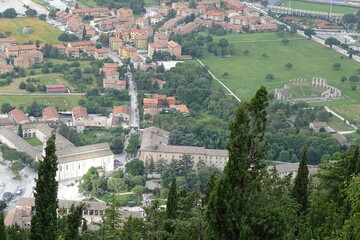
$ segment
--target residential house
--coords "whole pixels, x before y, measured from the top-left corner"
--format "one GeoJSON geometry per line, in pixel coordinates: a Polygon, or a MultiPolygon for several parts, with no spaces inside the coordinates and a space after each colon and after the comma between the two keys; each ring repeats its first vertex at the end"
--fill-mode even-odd
{"type": "Polygon", "coordinates": [[[167,51],[172,55],[176,56],[177,58],[181,57],[182,47],[178,43],[173,41],[169,41],[168,44],[168,46],[167,51]]]}
{"type": "Polygon", "coordinates": [[[275,23],[271,24],[266,24],[252,25],[250,26],[250,30],[262,32],[273,32],[277,30],[277,24],[273,24],[275,23]]]}
{"type": "Polygon", "coordinates": [[[260,13],[257,11],[249,7],[247,7],[244,9],[244,13],[246,16],[255,17],[260,17],[260,13]]]}
{"type": "Polygon", "coordinates": [[[157,83],[159,87],[160,90],[163,89],[163,88],[165,81],[155,78],[154,78],[152,79],[151,80],[152,84],[153,84],[157,83]]]}
{"type": "Polygon", "coordinates": [[[208,20],[212,20],[218,22],[223,22],[225,17],[225,13],[226,12],[222,11],[215,9],[214,9],[209,11],[208,11],[203,14],[203,18],[208,20]]]}
{"type": "Polygon", "coordinates": [[[142,57],[141,58],[138,54],[136,55],[131,58],[131,61],[136,69],[137,68],[142,64],[145,62],[144,61],[142,57]]]}
{"type": "Polygon", "coordinates": [[[167,97],[166,100],[168,105],[170,106],[171,105],[175,105],[176,101],[175,97],[167,97]]]}
{"type": "Polygon", "coordinates": [[[30,66],[30,62],[29,59],[19,56],[20,57],[16,57],[14,60],[14,66],[23,68],[25,69],[30,68],[31,64],[30,66]]]}
{"type": "Polygon", "coordinates": [[[153,99],[157,99],[158,101],[158,107],[165,106],[167,103],[166,99],[166,95],[155,95],[154,94],[153,99]]]}
{"type": "Polygon", "coordinates": [[[75,47],[67,47],[65,50],[66,53],[68,57],[80,57],[80,55],[79,48],[75,47]]]}
{"type": "Polygon", "coordinates": [[[106,71],[105,74],[105,79],[112,80],[119,80],[119,76],[120,76],[119,72],[115,71],[116,70],[112,70],[110,71],[106,71]]]}
{"type": "Polygon", "coordinates": [[[134,44],[135,42],[136,47],[141,48],[146,48],[147,46],[147,41],[148,37],[144,35],[136,35],[134,39],[134,44]]]}
{"type": "Polygon", "coordinates": [[[8,72],[12,72],[14,68],[14,66],[10,64],[0,64],[0,74],[3,74],[8,72]]]}
{"type": "Polygon", "coordinates": [[[130,33],[131,39],[134,40],[136,36],[146,36],[144,31],[140,29],[132,29],[130,33]]]}
{"type": "Polygon", "coordinates": [[[149,20],[145,18],[138,18],[135,20],[135,24],[141,29],[145,27],[149,26],[149,20]]]}
{"type": "Polygon", "coordinates": [[[100,68],[100,72],[103,71],[104,73],[108,71],[116,71],[119,66],[119,64],[117,63],[104,63],[104,67],[102,68],[100,68]]]}
{"type": "Polygon", "coordinates": [[[309,124],[309,128],[314,130],[316,132],[320,132],[321,129],[324,129],[324,131],[328,131],[328,126],[326,122],[313,122],[309,124]]]}
{"type": "Polygon", "coordinates": [[[148,98],[144,98],[143,101],[143,107],[146,108],[157,108],[158,106],[158,99],[148,98]]]}
{"type": "Polygon", "coordinates": [[[126,122],[130,121],[131,113],[131,108],[129,106],[125,105],[120,105],[122,106],[114,106],[113,111],[113,120],[114,118],[117,119],[119,121],[126,121],[126,122]]]}
{"type": "Polygon", "coordinates": [[[85,46],[84,48],[83,46],[83,50],[87,55],[88,56],[95,56],[95,51],[97,50],[95,46],[85,46]]]}
{"type": "Polygon", "coordinates": [[[97,59],[101,59],[108,58],[109,54],[109,51],[106,49],[96,49],[95,52],[95,58],[97,59]]]}
{"type": "Polygon", "coordinates": [[[118,17],[129,16],[133,16],[133,11],[131,9],[125,8],[121,8],[117,10],[116,13],[118,17]]]}
{"type": "Polygon", "coordinates": [[[151,59],[155,51],[156,52],[162,52],[167,50],[167,46],[163,46],[157,43],[149,43],[148,46],[148,55],[151,59]]]}
{"type": "Polygon", "coordinates": [[[41,64],[43,61],[43,54],[41,51],[35,50],[31,50],[26,53],[22,54],[18,57],[14,59],[14,66],[16,66],[24,68],[28,68],[34,65],[35,64],[41,64]]]}
{"type": "Polygon", "coordinates": [[[106,89],[114,89],[118,90],[122,91],[120,90],[125,90],[126,88],[126,81],[124,80],[107,79],[103,79],[103,87],[106,89]]]}
{"type": "Polygon", "coordinates": [[[119,47],[123,45],[123,40],[119,37],[110,37],[109,40],[109,44],[111,48],[111,49],[115,50],[119,48],[119,47]]]}
{"type": "Polygon", "coordinates": [[[135,48],[127,46],[121,46],[119,49],[118,55],[123,58],[130,58],[134,57],[137,53],[137,50],[135,48]]]}
{"type": "Polygon", "coordinates": [[[77,106],[72,109],[73,122],[84,120],[86,120],[88,118],[88,114],[86,108],[85,108],[81,106],[77,106]]]}
{"type": "MultiPolygon", "coordinates": [[[[176,32],[180,34],[180,35],[184,35],[193,32],[191,31],[195,31],[198,27],[199,26],[198,24],[193,22],[190,22],[186,24],[180,28],[178,28],[178,30],[176,32]]],[[[175,31],[175,29],[173,29],[174,33],[175,31]]]]}
{"type": "Polygon", "coordinates": [[[242,16],[238,15],[236,16],[230,17],[229,21],[232,25],[233,24],[244,26],[249,25],[250,19],[250,18],[246,16],[242,16]]]}
{"type": "Polygon", "coordinates": [[[182,105],[171,105],[168,107],[172,109],[176,109],[178,110],[185,116],[189,116],[190,114],[188,109],[186,105],[180,104],[182,105]]]}
{"type": "Polygon", "coordinates": [[[97,44],[93,41],[81,41],[79,42],[70,42],[68,43],[68,47],[74,47],[82,49],[85,47],[91,46],[95,46],[97,44]]]}
{"type": "Polygon", "coordinates": [[[121,25],[124,24],[131,23],[132,25],[134,21],[133,17],[127,17],[123,16],[125,17],[118,17],[104,20],[100,21],[99,26],[100,24],[100,29],[104,31],[108,31],[112,30],[121,25]]]}
{"type": "Polygon", "coordinates": [[[169,14],[172,9],[170,6],[164,6],[159,8],[159,12],[164,16],[170,15],[169,14]]]}
{"type": "Polygon", "coordinates": [[[195,18],[194,23],[196,23],[200,25],[201,26],[207,27],[207,28],[211,27],[214,23],[215,22],[211,20],[207,20],[199,18],[195,18]]]}
{"type": "Polygon", "coordinates": [[[66,47],[64,45],[60,44],[55,44],[57,45],[53,45],[53,47],[58,49],[58,54],[65,54],[66,52],[66,47]]]}
{"type": "Polygon", "coordinates": [[[45,85],[46,91],[48,93],[64,93],[68,92],[68,90],[64,85],[60,84],[56,84],[54,85],[45,85]]]}
{"type": "Polygon", "coordinates": [[[151,37],[154,35],[154,29],[150,26],[146,26],[148,27],[144,27],[142,30],[145,32],[146,36],[151,37]]]}
{"type": "Polygon", "coordinates": [[[70,9],[70,11],[69,12],[74,15],[80,16],[81,17],[90,16],[96,18],[104,18],[108,16],[109,16],[110,13],[108,8],[88,8],[84,9],[70,9]]]}
{"type": "Polygon", "coordinates": [[[170,34],[172,29],[184,21],[185,17],[178,16],[178,17],[173,18],[164,23],[164,25],[159,28],[159,32],[165,34],[170,34]]]}
{"type": "Polygon", "coordinates": [[[37,49],[35,45],[16,45],[14,46],[10,46],[6,47],[6,55],[8,58],[11,57],[18,57],[22,54],[26,53],[30,51],[35,50],[37,49]]]}
{"type": "Polygon", "coordinates": [[[14,120],[16,123],[17,124],[22,124],[29,123],[30,121],[30,120],[22,110],[16,109],[11,110],[9,113],[8,112],[10,118],[14,120]]]}
{"type": "Polygon", "coordinates": [[[56,127],[60,123],[60,119],[59,115],[57,111],[54,107],[47,107],[42,110],[42,116],[45,122],[51,127],[56,127]]]}
{"type": "Polygon", "coordinates": [[[154,43],[156,43],[162,46],[166,46],[168,41],[169,41],[169,36],[165,34],[157,33],[154,36],[154,43]]]}
{"type": "Polygon", "coordinates": [[[171,7],[172,7],[173,10],[180,10],[178,9],[188,8],[190,4],[190,2],[173,2],[171,7]]]}
{"type": "Polygon", "coordinates": [[[164,18],[164,16],[162,14],[158,13],[152,16],[150,16],[150,24],[153,25],[163,20],[164,18]]]}
{"type": "Polygon", "coordinates": [[[245,5],[241,2],[237,0],[225,0],[223,1],[225,5],[225,6],[229,7],[228,8],[236,10],[238,12],[243,12],[245,7],[245,5]]]}
{"type": "Polygon", "coordinates": [[[7,47],[11,46],[15,46],[17,44],[17,40],[14,38],[0,38],[0,51],[5,51],[7,47]]]}

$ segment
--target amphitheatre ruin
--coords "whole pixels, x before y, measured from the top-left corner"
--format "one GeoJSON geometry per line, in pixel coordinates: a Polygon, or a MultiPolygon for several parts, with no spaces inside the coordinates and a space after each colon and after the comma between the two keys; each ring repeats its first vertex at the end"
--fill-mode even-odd
{"type": "Polygon", "coordinates": [[[339,99],[342,95],[340,90],[328,84],[328,80],[323,78],[313,77],[310,84],[306,79],[298,79],[290,80],[289,83],[286,83],[283,88],[279,88],[275,89],[274,98],[278,100],[284,100],[307,101],[326,101],[330,100],[339,99]]]}

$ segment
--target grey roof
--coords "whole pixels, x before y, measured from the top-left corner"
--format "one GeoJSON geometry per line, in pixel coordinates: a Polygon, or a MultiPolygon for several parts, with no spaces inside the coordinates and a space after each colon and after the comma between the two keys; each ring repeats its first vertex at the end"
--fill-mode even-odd
{"type": "MultiPolygon", "coordinates": [[[[62,199],[58,200],[59,205],[58,203],[59,208],[70,208],[73,203],[76,206],[82,204],[80,203],[84,203],[87,207],[87,209],[96,210],[102,210],[106,209],[106,203],[102,202],[86,201],[82,201],[64,200],[60,200],[62,199]]],[[[34,198],[26,197],[21,197],[16,204],[16,206],[26,207],[30,207],[35,206],[35,200],[34,198]]]]}
{"type": "Polygon", "coordinates": [[[42,152],[37,150],[37,149],[32,146],[22,138],[15,133],[15,132],[10,130],[10,129],[5,128],[1,128],[0,130],[0,134],[14,144],[18,150],[26,153],[34,159],[36,159],[36,157],[41,157],[42,152]]]}
{"type": "Polygon", "coordinates": [[[142,136],[141,147],[141,149],[148,148],[146,147],[152,146],[163,145],[167,145],[169,141],[170,132],[166,131],[156,127],[151,127],[144,129],[142,136]]]}
{"type": "Polygon", "coordinates": [[[157,152],[171,153],[178,154],[200,154],[208,156],[228,157],[228,152],[227,150],[209,149],[205,149],[204,147],[184,146],[164,145],[160,145],[156,146],[149,146],[141,150],[145,150],[157,152]]]}

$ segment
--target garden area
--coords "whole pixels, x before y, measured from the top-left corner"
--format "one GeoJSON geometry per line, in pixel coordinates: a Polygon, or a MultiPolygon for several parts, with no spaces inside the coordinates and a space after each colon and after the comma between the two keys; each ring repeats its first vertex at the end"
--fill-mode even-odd
{"type": "Polygon", "coordinates": [[[27,17],[25,18],[0,18],[0,33],[6,34],[6,32],[10,32],[9,36],[16,38],[19,44],[23,44],[31,41],[36,42],[34,41],[39,40],[43,43],[48,43],[57,44],[62,43],[58,40],[58,36],[63,32],[52,26],[46,22],[36,17],[32,18],[27,17]],[[30,26],[31,32],[28,34],[23,34],[22,31],[24,26],[30,26]]]}
{"type": "Polygon", "coordinates": [[[35,147],[37,146],[41,146],[42,144],[42,142],[38,139],[35,137],[31,138],[25,138],[24,140],[30,144],[35,147]]]}
{"type": "Polygon", "coordinates": [[[284,35],[282,38],[275,33],[258,33],[254,34],[228,34],[224,36],[213,36],[214,41],[220,38],[228,39],[229,43],[235,46],[236,55],[231,57],[219,57],[203,50],[203,55],[200,59],[212,72],[219,79],[237,95],[240,99],[245,100],[249,99],[261,85],[266,86],[271,93],[275,88],[279,88],[292,79],[306,79],[311,82],[312,77],[319,77],[328,79],[330,84],[341,90],[344,94],[355,100],[360,101],[359,89],[355,90],[351,90],[351,85],[350,81],[342,82],[339,80],[344,76],[349,76],[355,74],[360,65],[352,60],[343,56],[332,50],[317,43],[305,39],[298,35],[284,35]],[[332,69],[334,63],[339,63],[341,66],[339,70],[332,69]],[[289,40],[289,44],[283,44],[281,40],[285,38],[289,40]],[[289,69],[284,67],[288,62],[293,66],[289,69]],[[273,79],[265,79],[268,74],[272,75],[273,79]]]}

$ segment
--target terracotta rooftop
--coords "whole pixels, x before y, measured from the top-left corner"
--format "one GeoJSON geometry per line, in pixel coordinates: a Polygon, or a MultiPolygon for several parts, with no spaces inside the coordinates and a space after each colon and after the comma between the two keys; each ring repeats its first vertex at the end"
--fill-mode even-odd
{"type": "Polygon", "coordinates": [[[120,73],[114,70],[109,70],[111,71],[106,71],[105,74],[106,76],[117,75],[118,77],[119,74],[120,73]]]}
{"type": "Polygon", "coordinates": [[[95,52],[98,53],[108,53],[108,50],[106,49],[96,49],[95,52]]]}
{"type": "Polygon", "coordinates": [[[148,98],[144,98],[143,101],[144,105],[145,103],[149,103],[158,104],[158,99],[148,98]]]}
{"type": "Polygon", "coordinates": [[[154,95],[153,98],[156,99],[165,100],[166,99],[166,95],[154,95]]]}
{"type": "Polygon", "coordinates": [[[14,109],[8,113],[15,119],[15,121],[19,123],[19,122],[27,120],[27,121],[31,121],[30,120],[25,114],[22,110],[17,109],[14,109]]]}
{"type": "Polygon", "coordinates": [[[17,42],[17,39],[15,38],[0,38],[0,43],[6,43],[10,42],[15,43],[17,42]]]}
{"type": "Polygon", "coordinates": [[[88,114],[86,108],[85,108],[81,106],[77,106],[73,108],[73,116],[76,118],[81,118],[79,117],[87,118],[88,116],[88,114]]]}
{"type": "Polygon", "coordinates": [[[42,110],[42,115],[45,119],[58,118],[59,118],[59,115],[57,111],[54,107],[47,107],[42,110]]]}
{"type": "Polygon", "coordinates": [[[36,46],[34,45],[17,45],[15,46],[8,46],[7,49],[9,51],[13,51],[28,50],[32,49],[35,50],[36,48],[36,46]]]}
{"type": "Polygon", "coordinates": [[[75,13],[79,13],[94,12],[109,12],[109,9],[107,8],[87,8],[85,9],[71,9],[71,12],[75,13]]]}
{"type": "Polygon", "coordinates": [[[93,41],[82,41],[80,42],[70,42],[69,44],[73,47],[77,47],[89,45],[87,46],[95,46],[95,42],[93,41]]]}
{"type": "Polygon", "coordinates": [[[154,35],[154,39],[155,38],[162,40],[168,40],[169,38],[169,36],[165,34],[157,33],[154,35]]]}
{"type": "Polygon", "coordinates": [[[168,44],[168,46],[173,47],[171,48],[177,47],[181,47],[177,42],[173,41],[169,41],[168,44]]]}
{"type": "Polygon", "coordinates": [[[119,64],[117,63],[104,63],[104,68],[115,68],[119,67],[119,64]]]}
{"type": "Polygon", "coordinates": [[[125,105],[120,105],[122,106],[114,106],[113,112],[114,116],[116,114],[123,113],[129,115],[131,114],[131,110],[129,106],[125,105]]]}

